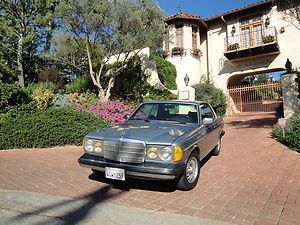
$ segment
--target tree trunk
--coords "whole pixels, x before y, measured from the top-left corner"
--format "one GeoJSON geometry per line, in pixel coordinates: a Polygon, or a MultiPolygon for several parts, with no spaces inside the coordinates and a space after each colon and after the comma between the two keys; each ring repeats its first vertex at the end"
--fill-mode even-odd
{"type": "Polygon", "coordinates": [[[25,87],[25,83],[23,67],[23,56],[22,58],[23,50],[23,37],[24,39],[22,32],[19,37],[18,45],[17,56],[17,61],[18,73],[18,77],[19,85],[23,88],[25,87]]]}

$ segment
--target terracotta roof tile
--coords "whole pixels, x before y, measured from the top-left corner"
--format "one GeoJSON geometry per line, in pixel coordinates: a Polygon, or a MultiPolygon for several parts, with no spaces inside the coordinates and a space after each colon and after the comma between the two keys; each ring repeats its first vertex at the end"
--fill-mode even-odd
{"type": "Polygon", "coordinates": [[[176,19],[178,18],[187,19],[189,19],[202,20],[200,16],[192,15],[193,14],[183,13],[182,12],[180,13],[174,14],[170,16],[169,16],[164,20],[167,21],[177,18],[176,19]]]}
{"type": "Polygon", "coordinates": [[[197,22],[201,25],[205,27],[207,27],[203,19],[199,16],[194,15],[186,13],[180,12],[181,13],[174,14],[170,16],[168,16],[165,20],[166,23],[170,22],[170,21],[178,19],[182,19],[193,20],[197,22]]]}
{"type": "Polygon", "coordinates": [[[272,3],[276,0],[263,0],[265,1],[261,1],[247,6],[243,7],[228,11],[224,13],[210,17],[204,19],[205,22],[213,20],[222,17],[220,16],[225,16],[231,14],[244,10],[249,9],[254,7],[263,5],[272,3]]]}

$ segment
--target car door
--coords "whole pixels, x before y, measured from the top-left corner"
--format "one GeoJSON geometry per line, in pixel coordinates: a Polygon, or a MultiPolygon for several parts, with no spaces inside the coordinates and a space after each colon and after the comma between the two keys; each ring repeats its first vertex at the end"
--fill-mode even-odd
{"type": "Polygon", "coordinates": [[[205,133],[204,137],[200,140],[200,158],[202,159],[217,145],[218,139],[218,132],[216,128],[217,124],[217,119],[215,114],[211,107],[206,103],[201,103],[200,106],[201,124],[201,128],[205,133]],[[212,119],[212,123],[207,125],[202,124],[204,118],[208,118],[212,119]]]}

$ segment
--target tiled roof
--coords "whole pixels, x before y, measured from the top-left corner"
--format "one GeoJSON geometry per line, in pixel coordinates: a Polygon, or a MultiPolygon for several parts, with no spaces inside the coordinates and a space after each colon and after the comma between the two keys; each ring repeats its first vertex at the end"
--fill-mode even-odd
{"type": "Polygon", "coordinates": [[[170,16],[168,16],[165,20],[166,24],[167,23],[174,20],[181,19],[192,20],[199,23],[202,26],[207,27],[205,23],[201,17],[199,16],[194,15],[186,13],[180,12],[181,13],[174,14],[170,16]]]}
{"type": "Polygon", "coordinates": [[[261,1],[244,7],[239,8],[232,10],[226,12],[215,16],[209,17],[204,19],[205,22],[209,21],[214,20],[223,16],[224,16],[238,12],[244,10],[259,6],[266,5],[273,3],[276,0],[263,0],[265,1],[261,1]]]}
{"type": "Polygon", "coordinates": [[[174,14],[166,18],[165,21],[167,21],[179,18],[186,19],[201,20],[202,20],[200,16],[192,15],[193,14],[181,13],[183,12],[175,14],[174,14]]]}

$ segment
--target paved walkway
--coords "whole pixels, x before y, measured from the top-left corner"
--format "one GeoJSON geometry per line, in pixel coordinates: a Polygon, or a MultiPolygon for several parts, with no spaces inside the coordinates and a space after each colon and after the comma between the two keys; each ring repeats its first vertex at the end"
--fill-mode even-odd
{"type": "Polygon", "coordinates": [[[92,175],[90,171],[77,165],[77,158],[83,153],[80,147],[67,147],[51,149],[36,149],[0,151],[0,189],[26,191],[73,198],[89,198],[91,195],[94,202],[126,206],[163,212],[186,215],[198,218],[204,218],[238,224],[279,224],[283,225],[300,224],[300,158],[298,153],[291,151],[271,138],[272,125],[274,121],[273,115],[268,114],[244,115],[226,118],[226,134],[223,141],[223,148],[220,156],[211,158],[202,168],[199,183],[194,190],[187,192],[175,190],[170,183],[162,182],[151,182],[131,180],[126,183],[119,183],[113,182],[109,185],[102,180],[92,175]]]}

